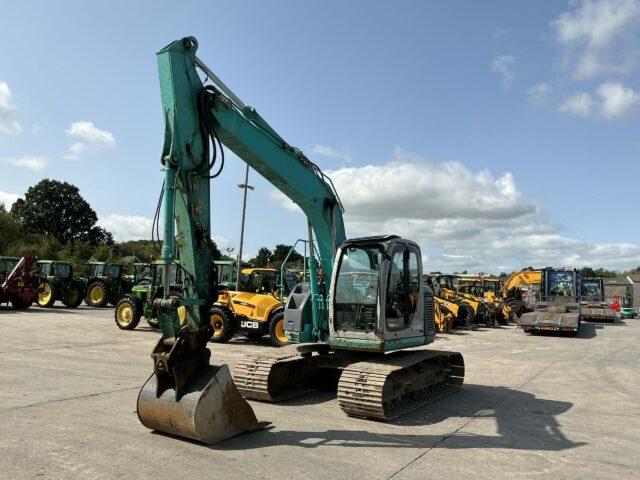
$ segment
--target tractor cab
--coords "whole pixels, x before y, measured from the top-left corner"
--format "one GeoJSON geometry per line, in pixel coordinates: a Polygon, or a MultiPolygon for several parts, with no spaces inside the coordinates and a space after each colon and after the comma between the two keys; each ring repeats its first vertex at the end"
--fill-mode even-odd
{"type": "Polygon", "coordinates": [[[73,276],[73,269],[70,262],[62,261],[51,261],[46,260],[37,262],[38,268],[38,273],[40,277],[54,277],[60,280],[65,280],[73,276]]]}
{"type": "Polygon", "coordinates": [[[101,277],[113,279],[119,279],[123,274],[123,270],[122,265],[118,264],[109,263],[101,262],[89,262],[89,267],[90,271],[89,278],[96,278],[101,277]]]}

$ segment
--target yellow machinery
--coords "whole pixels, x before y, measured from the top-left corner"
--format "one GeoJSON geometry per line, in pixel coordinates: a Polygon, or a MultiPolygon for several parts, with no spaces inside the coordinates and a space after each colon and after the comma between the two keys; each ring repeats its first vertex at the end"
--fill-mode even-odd
{"type": "Polygon", "coordinates": [[[274,344],[280,346],[287,344],[288,340],[284,332],[284,306],[281,300],[277,297],[276,270],[268,268],[244,268],[241,273],[240,287],[236,290],[225,290],[220,294],[211,311],[211,324],[213,328],[212,342],[223,343],[228,342],[237,332],[245,334],[248,338],[257,339],[265,335],[269,335],[274,344]]]}
{"type": "Polygon", "coordinates": [[[457,275],[459,283],[458,292],[473,296],[475,299],[483,302],[491,318],[499,323],[505,323],[502,311],[502,283],[500,279],[496,277],[480,275],[457,275]]]}
{"type": "Polygon", "coordinates": [[[535,270],[531,268],[512,273],[504,283],[500,293],[494,301],[496,308],[496,314],[506,321],[515,322],[522,314],[532,310],[541,282],[541,270],[535,270]]]}
{"type": "Polygon", "coordinates": [[[463,305],[472,310],[472,322],[478,324],[483,324],[488,327],[493,326],[493,320],[487,307],[483,299],[471,293],[465,292],[460,289],[460,284],[459,279],[456,275],[438,274],[435,277],[442,293],[442,298],[459,305],[463,305]]]}
{"type": "Polygon", "coordinates": [[[468,330],[472,329],[472,323],[474,314],[474,310],[469,304],[454,296],[445,288],[443,289],[438,279],[440,276],[431,274],[424,276],[424,283],[434,292],[434,304],[436,328],[441,332],[448,332],[453,328],[464,328],[468,330]]]}

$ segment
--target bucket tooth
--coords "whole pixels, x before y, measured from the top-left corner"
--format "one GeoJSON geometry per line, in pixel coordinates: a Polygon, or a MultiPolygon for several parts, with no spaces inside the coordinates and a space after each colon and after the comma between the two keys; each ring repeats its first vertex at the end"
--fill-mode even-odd
{"type": "Polygon", "coordinates": [[[217,366],[207,365],[193,375],[180,398],[176,400],[176,389],[170,388],[157,395],[157,377],[154,373],[145,383],[139,393],[137,403],[138,418],[145,427],[172,435],[189,438],[207,444],[215,444],[245,432],[253,431],[263,427],[257,420],[252,408],[241,396],[234,383],[227,364],[217,366]]]}

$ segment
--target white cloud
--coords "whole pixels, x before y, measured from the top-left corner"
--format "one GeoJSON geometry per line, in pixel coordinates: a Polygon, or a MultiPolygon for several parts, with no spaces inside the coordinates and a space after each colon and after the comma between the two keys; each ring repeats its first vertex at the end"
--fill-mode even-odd
{"type": "Polygon", "coordinates": [[[329,158],[332,158],[345,161],[347,162],[351,162],[353,158],[350,148],[346,147],[341,148],[337,148],[324,145],[317,144],[310,148],[309,151],[311,153],[329,158]]]}
{"type": "Polygon", "coordinates": [[[534,85],[527,90],[527,96],[530,103],[535,106],[539,106],[544,104],[548,96],[552,89],[547,83],[539,83],[541,84],[534,85]]]}
{"type": "Polygon", "coordinates": [[[228,238],[223,235],[218,234],[214,234],[213,237],[212,237],[218,248],[223,254],[227,254],[226,249],[234,247],[232,243],[228,238]]]}
{"type": "Polygon", "coordinates": [[[151,239],[152,219],[144,216],[112,214],[108,214],[98,220],[97,224],[113,234],[114,240],[118,241],[122,241],[144,239],[151,239]]]}
{"type": "MultiPolygon", "coordinates": [[[[596,244],[562,235],[562,228],[550,220],[539,205],[521,194],[512,174],[507,172],[498,177],[485,170],[474,172],[457,162],[437,163],[397,148],[391,160],[388,164],[344,168],[326,172],[332,179],[346,208],[345,219],[347,234],[353,236],[395,233],[418,241],[422,247],[428,270],[454,271],[463,269],[488,272],[509,271],[531,265],[540,267],[550,265],[600,265],[611,268],[630,268],[640,264],[640,246],[632,244],[596,244]]],[[[270,197],[288,209],[297,209],[288,199],[278,192],[271,192],[270,197]]]]}
{"type": "Polygon", "coordinates": [[[23,128],[19,121],[16,108],[13,101],[11,92],[7,83],[0,81],[0,133],[13,134],[18,134],[23,132],[23,128]]]}
{"type": "Polygon", "coordinates": [[[494,40],[497,40],[509,34],[510,33],[510,29],[506,28],[498,28],[493,31],[492,36],[494,40]]]}
{"type": "Polygon", "coordinates": [[[640,15],[640,2],[636,0],[584,0],[573,3],[574,9],[561,14],[550,23],[555,32],[557,40],[564,49],[564,66],[569,69],[576,80],[583,80],[602,75],[617,74],[629,74],[638,59],[637,37],[640,15]]]}
{"type": "Polygon", "coordinates": [[[514,70],[516,59],[511,55],[500,55],[493,60],[492,65],[492,71],[496,72],[501,75],[502,79],[503,87],[508,88],[513,82],[515,77],[514,70]]]}
{"type": "Polygon", "coordinates": [[[590,94],[585,92],[577,92],[564,101],[559,107],[559,112],[584,117],[590,117],[595,107],[595,103],[590,94]]]}
{"type": "Polygon", "coordinates": [[[602,100],[600,112],[603,117],[609,120],[622,117],[633,111],[640,103],[640,94],[631,89],[619,83],[606,83],[599,86],[596,93],[600,96],[602,100]]]}
{"type": "Polygon", "coordinates": [[[9,164],[22,168],[26,168],[35,172],[43,172],[46,168],[48,161],[45,157],[39,156],[25,155],[18,158],[8,158],[2,159],[3,162],[9,164]]]}
{"type": "Polygon", "coordinates": [[[564,101],[559,107],[560,112],[584,117],[603,118],[610,121],[623,118],[637,111],[640,106],[640,94],[620,83],[613,82],[609,82],[600,85],[596,90],[595,97],[585,92],[577,92],[564,101]]]}
{"type": "Polygon", "coordinates": [[[111,149],[116,147],[116,141],[113,133],[99,128],[89,121],[79,121],[71,124],[65,132],[71,136],[78,137],[84,142],[77,142],[71,145],[68,152],[65,156],[66,159],[75,160],[79,158],[80,154],[89,149],[111,149]]]}
{"type": "Polygon", "coordinates": [[[18,194],[8,193],[9,192],[0,191],[0,203],[2,203],[8,211],[10,209],[12,205],[18,198],[22,198],[22,196],[18,194]]]}

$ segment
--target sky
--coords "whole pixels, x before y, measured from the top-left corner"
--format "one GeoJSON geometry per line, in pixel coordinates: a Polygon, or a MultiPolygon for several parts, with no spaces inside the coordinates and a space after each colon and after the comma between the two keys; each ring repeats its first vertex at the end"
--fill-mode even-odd
{"type": "MultiPolygon", "coordinates": [[[[526,266],[571,265],[627,269],[640,265],[640,227],[636,222],[640,137],[640,0],[525,1],[397,1],[393,2],[335,1],[140,1],[68,2],[4,2],[0,4],[0,201],[9,205],[44,177],[75,183],[117,240],[150,238],[151,222],[162,180],[159,158],[164,137],[155,53],[169,42],[191,34],[199,40],[198,56],[246,103],[256,108],[289,144],[298,146],[332,178],[344,204],[347,237],[395,233],[420,242],[426,270],[486,272],[512,271],[526,266]]],[[[306,220],[300,211],[263,179],[251,172],[244,257],[253,257],[261,246],[290,243],[306,235],[306,220]]],[[[219,247],[238,250],[244,163],[230,153],[223,174],[212,183],[212,229],[219,247]]]]}

